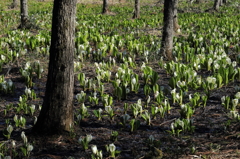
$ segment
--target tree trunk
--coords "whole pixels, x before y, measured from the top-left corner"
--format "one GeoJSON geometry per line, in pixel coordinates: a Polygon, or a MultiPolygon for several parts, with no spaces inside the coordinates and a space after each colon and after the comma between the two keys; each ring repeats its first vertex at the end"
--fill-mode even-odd
{"type": "Polygon", "coordinates": [[[173,27],[175,32],[180,32],[180,27],[178,23],[177,9],[178,5],[178,0],[174,0],[173,4],[174,3],[173,5],[174,9],[173,13],[174,11],[173,23],[173,27]]]}
{"type": "Polygon", "coordinates": [[[218,0],[220,1],[219,4],[221,7],[223,5],[223,1],[222,0],[218,0]]]}
{"type": "Polygon", "coordinates": [[[44,100],[41,111],[36,124],[33,129],[34,132],[45,134],[59,134],[70,130],[72,124],[73,127],[73,99],[74,77],[74,69],[73,60],[75,43],[74,42],[75,32],[75,28],[76,6],[77,0],[54,0],[54,4],[52,22],[52,30],[50,52],[50,58],[48,72],[48,77],[46,86],[46,90],[44,100]]]}
{"type": "Polygon", "coordinates": [[[18,4],[17,1],[18,0],[13,0],[12,5],[11,3],[11,8],[16,8],[18,4]]]}
{"type": "Polygon", "coordinates": [[[223,0],[223,4],[226,4],[227,2],[227,0],[223,0]]]}
{"type": "Polygon", "coordinates": [[[164,22],[163,31],[162,40],[160,54],[164,56],[169,60],[171,60],[173,59],[172,55],[173,43],[173,28],[174,10],[174,4],[176,0],[165,0],[164,3],[164,13],[163,24],[164,22]]]}
{"type": "Polygon", "coordinates": [[[212,7],[216,10],[219,10],[220,2],[220,0],[215,0],[214,5],[214,7],[212,7]]]}
{"type": "Polygon", "coordinates": [[[140,17],[140,0],[135,0],[135,10],[133,15],[133,19],[141,18],[140,17]]]}
{"type": "Polygon", "coordinates": [[[26,26],[28,22],[28,11],[27,0],[20,0],[20,4],[21,16],[21,23],[20,28],[26,28],[26,26]]]}
{"type": "Polygon", "coordinates": [[[109,12],[108,7],[108,0],[103,0],[103,9],[102,14],[105,14],[109,12]]]}

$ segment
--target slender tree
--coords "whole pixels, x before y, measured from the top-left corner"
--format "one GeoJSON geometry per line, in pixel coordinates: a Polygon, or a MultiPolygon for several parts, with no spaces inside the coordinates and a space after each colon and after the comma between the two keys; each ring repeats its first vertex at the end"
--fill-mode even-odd
{"type": "Polygon", "coordinates": [[[54,0],[52,23],[51,45],[50,48],[50,56],[48,72],[48,76],[44,100],[41,111],[36,124],[33,128],[34,132],[45,134],[58,134],[62,133],[66,131],[70,131],[71,125],[73,125],[73,97],[74,75],[74,66],[73,62],[74,50],[75,45],[74,42],[75,30],[75,26],[76,6],[77,0],[54,0]]]}
{"type": "Polygon", "coordinates": [[[13,0],[13,1],[10,7],[12,8],[16,8],[18,5],[18,4],[17,0],[13,0]]]}
{"type": "Polygon", "coordinates": [[[213,9],[218,10],[219,10],[220,2],[220,0],[215,0],[213,9]]]}
{"type": "Polygon", "coordinates": [[[103,7],[102,14],[105,14],[109,12],[108,5],[108,0],[103,0],[103,7]]]}
{"type": "Polygon", "coordinates": [[[135,8],[133,16],[133,20],[134,19],[140,18],[140,0],[135,0],[135,8]]]}
{"type": "Polygon", "coordinates": [[[173,13],[174,11],[173,20],[173,27],[175,32],[180,32],[180,27],[178,23],[178,17],[177,10],[178,4],[178,0],[175,0],[173,3],[173,8],[174,6],[173,10],[174,8],[173,13]]]}
{"type": "Polygon", "coordinates": [[[223,4],[223,0],[218,0],[220,1],[219,4],[221,7],[223,4]]]}
{"type": "Polygon", "coordinates": [[[28,9],[27,0],[20,0],[20,9],[21,13],[20,11],[21,15],[21,21],[20,28],[26,28],[28,23],[28,9]]]}
{"type": "Polygon", "coordinates": [[[173,45],[174,27],[173,23],[174,19],[174,4],[175,4],[177,0],[165,0],[164,3],[164,13],[163,24],[164,22],[163,31],[162,40],[160,54],[164,56],[169,60],[172,60],[173,58],[172,53],[173,45]]]}

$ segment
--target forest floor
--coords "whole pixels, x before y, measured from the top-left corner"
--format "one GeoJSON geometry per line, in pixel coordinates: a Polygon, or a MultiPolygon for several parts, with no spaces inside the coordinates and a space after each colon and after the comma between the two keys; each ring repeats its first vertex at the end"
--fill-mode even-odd
{"type": "MultiPolygon", "coordinates": [[[[32,133],[31,130],[34,119],[32,115],[21,113],[27,120],[25,128],[15,128],[9,141],[2,135],[6,125],[6,119],[11,119],[10,123],[14,123],[12,119],[15,117],[15,108],[19,102],[19,98],[24,92],[26,88],[20,71],[20,67],[15,64],[10,66],[4,66],[1,73],[5,75],[6,80],[10,79],[14,82],[15,90],[13,94],[6,95],[0,91],[0,141],[5,141],[5,145],[11,145],[11,141],[16,141],[18,147],[22,146],[21,131],[25,132],[29,142],[35,147],[28,158],[35,159],[90,159],[92,153],[91,148],[84,150],[82,146],[78,143],[78,139],[89,134],[93,135],[93,139],[88,146],[97,145],[98,149],[103,151],[103,158],[110,159],[108,151],[106,153],[105,145],[113,143],[116,145],[116,149],[121,152],[115,157],[118,159],[156,159],[160,158],[171,159],[191,159],[195,158],[210,159],[236,159],[240,158],[240,127],[239,122],[230,119],[228,113],[221,103],[221,96],[228,96],[233,97],[236,93],[235,86],[239,86],[240,82],[238,81],[233,82],[219,89],[213,90],[207,103],[206,107],[197,107],[192,118],[195,131],[191,133],[187,132],[183,133],[179,136],[174,136],[169,133],[171,123],[180,117],[180,107],[176,104],[171,104],[171,111],[163,118],[157,116],[151,120],[151,124],[147,125],[145,121],[139,116],[140,126],[136,131],[131,132],[129,123],[125,128],[120,123],[120,118],[123,112],[124,103],[132,104],[137,102],[139,98],[146,101],[142,84],[138,93],[129,93],[127,99],[118,101],[114,98],[114,110],[116,110],[114,120],[110,120],[108,116],[104,113],[102,119],[99,121],[92,111],[100,108],[104,110],[101,100],[98,105],[94,105],[88,101],[84,103],[88,108],[89,116],[82,120],[79,124],[75,124],[73,131],[65,134],[49,136],[39,136],[32,133]],[[9,110],[7,114],[4,111],[7,104],[13,104],[13,108],[9,110]],[[119,132],[116,141],[111,136],[114,131],[119,132]],[[149,136],[154,136],[154,143],[149,143],[149,136]],[[157,150],[152,148],[157,146],[157,150]],[[154,155],[158,153],[161,155],[154,155]]],[[[47,69],[45,69],[41,79],[33,78],[35,84],[33,88],[37,95],[37,99],[31,100],[28,104],[34,104],[38,107],[42,105],[45,92],[45,87],[47,79],[47,69]]],[[[157,62],[153,61],[148,64],[158,73],[159,77],[158,84],[165,87],[167,92],[170,77],[165,70],[161,69],[157,62]]],[[[93,61],[84,61],[81,72],[85,73],[86,77],[94,78],[96,76],[93,61]]],[[[80,85],[75,74],[74,95],[81,92],[83,89],[80,85]]],[[[106,83],[105,88],[105,94],[113,95],[113,87],[111,83],[106,83]]],[[[48,57],[41,57],[41,64],[47,68],[48,62],[48,57]]],[[[74,111],[78,110],[80,106],[74,97],[74,111]]],[[[207,71],[202,71],[197,74],[211,74],[207,71]]],[[[133,114],[129,106],[127,113],[132,116],[133,114]]],[[[40,111],[37,109],[33,116],[38,116],[40,111]]],[[[140,74],[139,68],[137,68],[133,71],[140,74]]],[[[90,96],[92,92],[87,90],[87,96],[90,96]]],[[[19,59],[18,63],[23,63],[24,59],[19,59]]],[[[0,144],[0,154],[4,148],[0,144]]],[[[112,69],[112,74],[116,74],[116,70],[112,69]]],[[[24,158],[22,155],[14,158],[24,158]]],[[[141,61],[139,59],[138,64],[140,67],[141,61]]],[[[200,94],[204,90],[198,90],[200,94]]],[[[21,154],[19,149],[16,153],[21,154]]],[[[139,82],[144,83],[140,78],[139,82]]],[[[196,93],[192,91],[188,93],[196,93]]]]}
{"type": "MultiPolygon", "coordinates": [[[[116,157],[120,159],[141,158],[152,158],[147,156],[151,153],[150,146],[147,140],[151,134],[158,142],[158,147],[163,153],[163,158],[209,158],[213,159],[226,158],[236,159],[240,157],[240,129],[238,122],[229,122],[227,114],[220,102],[222,96],[227,95],[232,96],[235,92],[233,86],[240,84],[237,82],[213,92],[205,108],[196,108],[195,112],[192,118],[194,120],[195,132],[183,134],[178,137],[170,135],[167,131],[171,123],[180,116],[179,111],[179,106],[171,105],[170,113],[163,119],[160,118],[152,119],[150,126],[147,126],[143,119],[140,119],[141,123],[139,128],[134,132],[130,132],[130,127],[123,128],[119,123],[120,121],[117,111],[114,121],[104,116],[100,121],[92,114],[81,122],[79,126],[75,126],[74,132],[63,135],[45,136],[37,136],[31,133],[31,129],[33,121],[32,116],[23,114],[27,121],[27,125],[25,129],[20,131],[20,129],[13,132],[12,136],[12,140],[21,141],[20,132],[25,131],[30,140],[33,144],[34,148],[30,158],[36,159],[45,158],[57,159],[74,157],[75,158],[90,158],[91,149],[84,151],[82,147],[78,142],[79,137],[83,137],[90,133],[93,137],[93,141],[89,145],[97,145],[99,150],[105,150],[105,145],[113,142],[121,153],[116,157]],[[111,140],[111,132],[118,131],[119,134],[116,141],[111,140]]],[[[10,103],[17,104],[20,96],[25,89],[18,67],[13,67],[6,79],[12,79],[15,84],[15,93],[9,96],[1,95],[0,107],[10,103]]],[[[31,101],[38,106],[42,103],[45,87],[47,69],[41,79],[34,79],[35,84],[34,89],[37,94],[38,99],[31,101]]],[[[143,90],[136,94],[129,94],[125,101],[115,101],[114,108],[119,111],[123,109],[123,103],[134,103],[140,98],[144,97],[143,90]]],[[[163,86],[168,83],[169,78],[165,71],[160,69],[157,63],[152,62],[152,68],[159,73],[160,79],[158,83],[163,86]]],[[[2,133],[5,121],[5,119],[11,118],[15,115],[13,111],[5,115],[3,109],[1,109],[0,116],[0,140],[4,140],[2,133]]],[[[82,71],[89,77],[94,76],[93,71],[93,66],[89,63],[85,63],[82,71]]],[[[81,89],[76,79],[74,94],[80,93],[81,89]]],[[[106,88],[106,93],[112,94],[113,87],[109,84],[106,88]]],[[[104,109],[102,105],[98,105],[89,107],[89,111],[100,108],[104,109]]],[[[80,106],[75,102],[74,109],[77,110],[80,106]]],[[[103,151],[104,158],[108,158],[108,153],[103,151]]],[[[129,109],[128,114],[133,114],[129,109]]],[[[87,102],[86,105],[92,105],[87,102]]]]}

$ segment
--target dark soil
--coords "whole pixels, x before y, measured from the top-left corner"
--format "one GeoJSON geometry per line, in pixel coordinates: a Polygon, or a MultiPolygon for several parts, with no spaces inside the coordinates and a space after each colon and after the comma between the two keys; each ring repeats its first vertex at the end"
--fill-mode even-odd
{"type": "MultiPolygon", "coordinates": [[[[171,135],[166,131],[170,129],[170,124],[176,119],[180,117],[180,107],[177,105],[171,105],[172,108],[169,114],[162,120],[158,115],[156,119],[152,119],[150,127],[145,122],[141,117],[137,117],[141,122],[140,127],[134,132],[130,132],[130,127],[128,124],[126,128],[119,124],[121,112],[116,112],[113,122],[106,115],[100,121],[93,115],[92,110],[100,108],[104,109],[100,100],[99,105],[93,105],[87,101],[85,105],[90,107],[88,108],[90,116],[81,121],[80,125],[75,125],[74,132],[59,135],[49,136],[40,136],[31,133],[31,128],[33,124],[33,116],[22,114],[27,120],[27,125],[25,129],[18,128],[14,130],[11,139],[21,143],[20,131],[25,131],[29,141],[35,146],[30,158],[36,159],[45,158],[53,159],[74,157],[75,158],[90,158],[91,153],[91,149],[84,151],[82,147],[78,142],[78,138],[91,134],[93,138],[89,145],[97,145],[98,149],[103,151],[104,158],[108,158],[109,154],[105,151],[105,145],[112,143],[116,144],[117,150],[122,151],[116,158],[145,158],[149,158],[152,148],[147,142],[150,135],[153,135],[157,142],[159,141],[158,147],[163,153],[163,158],[191,158],[195,157],[204,158],[240,158],[238,150],[240,146],[239,141],[240,131],[238,122],[231,122],[227,124],[229,120],[227,112],[221,104],[221,97],[225,95],[233,96],[236,92],[234,86],[239,85],[238,81],[220,89],[213,90],[205,108],[201,107],[197,108],[192,118],[194,121],[195,133],[182,133],[179,138],[171,135]],[[117,141],[110,141],[111,131],[118,131],[117,141]]],[[[8,95],[1,94],[1,100],[0,105],[2,108],[0,114],[0,140],[4,140],[2,133],[5,123],[5,119],[12,119],[14,115],[14,107],[5,117],[3,109],[5,105],[12,103],[16,107],[20,95],[24,94],[25,87],[22,79],[19,73],[19,68],[13,67],[5,78],[12,79],[15,85],[15,93],[8,95]]],[[[41,105],[43,99],[46,80],[46,73],[45,71],[42,79],[34,79],[35,86],[33,87],[37,95],[38,99],[30,101],[31,104],[41,105]]],[[[124,103],[136,103],[138,99],[144,100],[145,96],[141,88],[138,94],[132,93],[128,94],[127,100],[121,101],[114,100],[114,106],[115,110],[122,110],[124,103]]],[[[160,79],[158,83],[163,86],[167,86],[169,78],[165,71],[160,69],[156,63],[152,63],[152,68],[159,73],[160,79]]],[[[87,64],[83,69],[87,77],[94,77],[93,67],[87,64]]],[[[113,89],[111,84],[106,84],[106,93],[112,94],[113,89]]],[[[75,94],[82,90],[75,79],[75,94]]],[[[75,100],[74,106],[75,110],[80,107],[75,100]]],[[[33,114],[38,117],[39,110],[33,114]]],[[[129,109],[128,114],[132,114],[131,109],[129,109]]]]}

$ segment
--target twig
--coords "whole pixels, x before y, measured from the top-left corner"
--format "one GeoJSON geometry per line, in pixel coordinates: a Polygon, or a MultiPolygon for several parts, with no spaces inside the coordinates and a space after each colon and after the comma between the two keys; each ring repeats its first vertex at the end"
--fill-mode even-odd
{"type": "Polygon", "coordinates": [[[160,126],[173,121],[177,119],[175,118],[164,122],[158,125],[160,126]]]}

